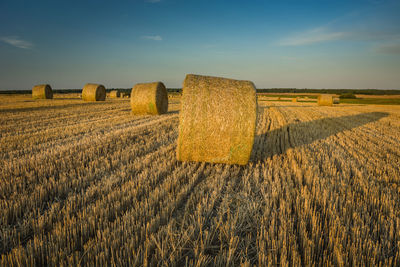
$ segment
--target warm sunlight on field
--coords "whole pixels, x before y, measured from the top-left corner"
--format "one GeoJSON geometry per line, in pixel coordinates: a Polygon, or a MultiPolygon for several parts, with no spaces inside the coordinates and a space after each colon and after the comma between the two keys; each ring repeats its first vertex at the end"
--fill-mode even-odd
{"type": "Polygon", "coordinates": [[[159,116],[132,116],[129,99],[108,99],[104,102],[84,103],[78,94],[65,95],[55,94],[53,100],[32,100],[30,95],[0,95],[0,266],[31,265],[145,265],[201,266],[206,265],[316,265],[400,265],[400,106],[341,104],[330,107],[318,107],[315,102],[259,101],[256,136],[250,163],[244,166],[202,163],[177,162],[175,154],[179,116],[179,97],[169,97],[169,113],[159,116]]]}

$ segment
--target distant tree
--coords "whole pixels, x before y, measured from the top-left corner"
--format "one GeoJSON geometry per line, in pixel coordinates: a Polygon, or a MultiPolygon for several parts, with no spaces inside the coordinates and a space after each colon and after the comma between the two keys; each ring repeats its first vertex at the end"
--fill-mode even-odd
{"type": "Polygon", "coordinates": [[[341,99],[355,99],[357,98],[355,94],[353,93],[345,93],[343,94],[342,94],[338,97],[341,99]]]}

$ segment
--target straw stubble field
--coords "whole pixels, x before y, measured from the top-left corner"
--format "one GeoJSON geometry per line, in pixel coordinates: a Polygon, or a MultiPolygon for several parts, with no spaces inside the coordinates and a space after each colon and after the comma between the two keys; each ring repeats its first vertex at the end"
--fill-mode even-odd
{"type": "Polygon", "coordinates": [[[169,112],[161,116],[132,116],[128,99],[116,99],[103,102],[85,103],[78,98],[56,96],[53,100],[32,101],[29,96],[0,96],[0,244],[1,266],[26,265],[131,265],[227,265],[362,265],[369,264],[400,265],[400,108],[393,106],[342,105],[331,107],[318,107],[315,103],[259,102],[256,136],[250,163],[244,166],[202,163],[177,163],[175,154],[179,116],[179,98],[169,98],[169,112]]]}

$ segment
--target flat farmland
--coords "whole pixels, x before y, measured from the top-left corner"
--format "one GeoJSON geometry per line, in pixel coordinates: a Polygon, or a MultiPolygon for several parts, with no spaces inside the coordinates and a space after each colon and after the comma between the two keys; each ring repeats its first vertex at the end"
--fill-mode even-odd
{"type": "Polygon", "coordinates": [[[161,265],[182,266],[232,266],[321,265],[354,266],[375,265],[400,266],[400,106],[384,105],[339,104],[332,107],[318,107],[316,103],[300,102],[259,101],[256,135],[250,162],[243,166],[176,161],[175,155],[179,118],[179,97],[169,98],[169,113],[159,116],[132,116],[129,99],[108,99],[104,102],[85,103],[75,95],[56,95],[54,100],[32,100],[30,95],[0,95],[0,266],[36,265],[63,266],[77,265],[86,266],[98,265],[153,266],[161,265]]]}

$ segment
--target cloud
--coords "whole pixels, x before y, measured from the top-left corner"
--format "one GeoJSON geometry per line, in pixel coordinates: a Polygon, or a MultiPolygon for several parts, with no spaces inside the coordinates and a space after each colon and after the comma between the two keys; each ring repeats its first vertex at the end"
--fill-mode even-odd
{"type": "Polygon", "coordinates": [[[400,54],[400,43],[396,43],[398,44],[382,44],[378,45],[375,49],[377,52],[389,54],[400,54]]]}
{"type": "Polygon", "coordinates": [[[278,45],[285,46],[297,46],[308,45],[318,43],[340,40],[347,38],[350,34],[346,32],[342,32],[338,31],[334,32],[331,32],[322,27],[320,27],[291,36],[280,41],[278,45]]]}
{"type": "Polygon", "coordinates": [[[147,35],[145,36],[141,36],[142,39],[149,40],[157,41],[161,41],[163,40],[161,36],[159,35],[147,35]]]}
{"type": "Polygon", "coordinates": [[[157,3],[162,1],[160,0],[145,0],[145,2],[150,3],[157,3]]]}
{"type": "Polygon", "coordinates": [[[375,30],[366,30],[364,29],[360,30],[354,29],[351,31],[337,31],[329,30],[324,27],[317,28],[293,35],[283,39],[277,43],[281,46],[301,46],[310,45],[318,43],[330,42],[339,40],[346,41],[365,41],[369,42],[374,41],[383,41],[383,42],[391,40],[394,41],[400,40],[400,33],[397,31],[387,31],[383,30],[379,31],[375,30]]]}
{"type": "Polygon", "coordinates": [[[30,49],[34,46],[33,45],[31,42],[20,39],[18,36],[9,36],[7,37],[0,37],[0,41],[1,41],[8,44],[18,48],[25,49],[30,49]]]}

